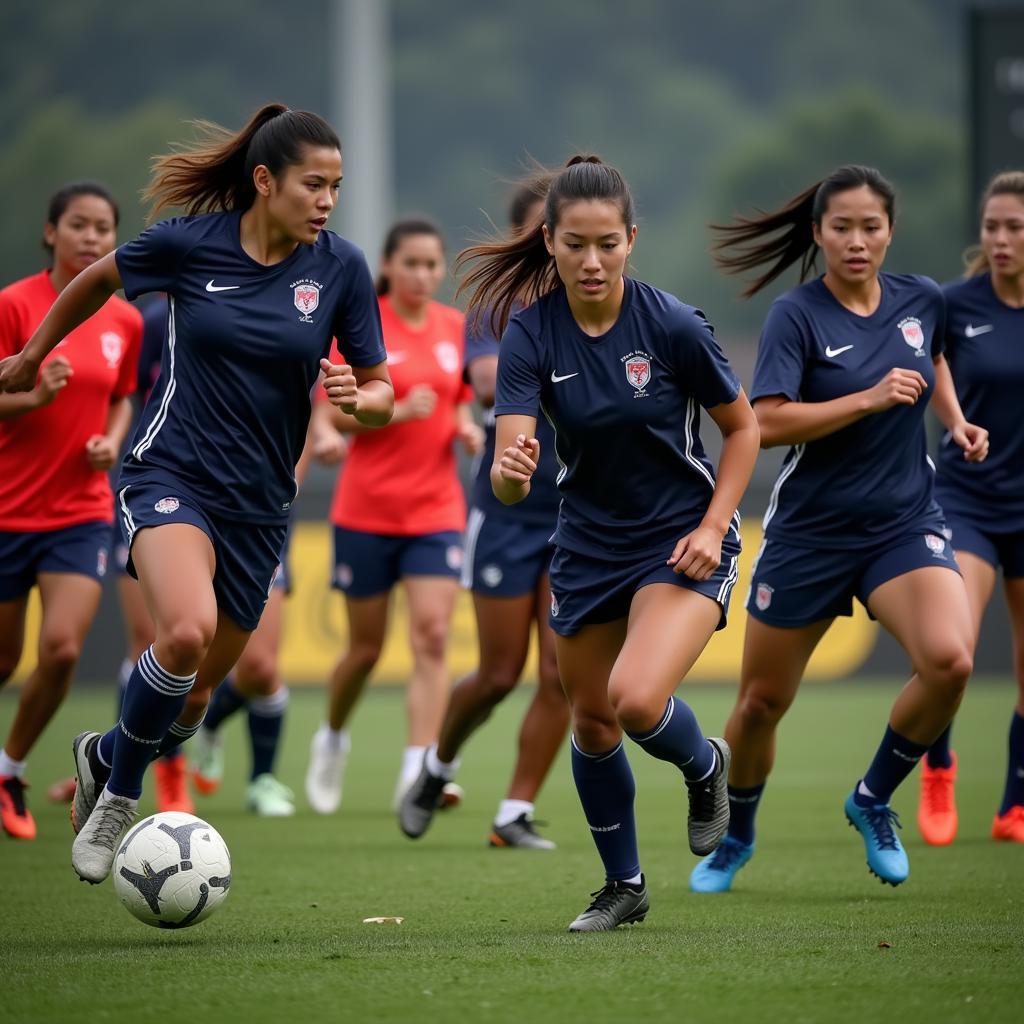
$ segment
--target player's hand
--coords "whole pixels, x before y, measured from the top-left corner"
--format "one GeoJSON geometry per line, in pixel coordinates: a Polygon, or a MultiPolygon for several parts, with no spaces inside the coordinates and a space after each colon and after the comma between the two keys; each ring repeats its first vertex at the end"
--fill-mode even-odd
{"type": "Polygon", "coordinates": [[[316,430],[310,440],[310,451],[313,458],[319,463],[329,466],[338,464],[347,457],[349,447],[347,439],[334,428],[316,430]]]}
{"type": "Polygon", "coordinates": [[[437,402],[437,395],[433,388],[425,384],[419,384],[412,387],[401,402],[396,402],[396,419],[400,422],[425,419],[432,415],[437,402]]]}
{"type": "Polygon", "coordinates": [[[529,482],[537,468],[540,452],[540,442],[535,438],[529,438],[521,434],[516,437],[516,444],[505,449],[499,461],[499,473],[503,480],[518,484],[524,484],[529,482]]]}
{"type": "Polygon", "coordinates": [[[30,392],[35,389],[39,372],[39,365],[26,358],[23,352],[0,360],[0,393],[30,392]]]}
{"type": "Polygon", "coordinates": [[[923,376],[917,371],[900,368],[894,368],[873,387],[866,391],[870,411],[875,413],[884,411],[898,404],[914,405],[928,387],[923,376]]]}
{"type": "Polygon", "coordinates": [[[483,449],[485,438],[484,430],[473,422],[465,422],[458,425],[456,435],[458,440],[469,455],[474,456],[483,449]]]}
{"type": "Polygon", "coordinates": [[[57,356],[43,366],[34,390],[39,406],[46,406],[54,400],[60,390],[64,388],[74,372],[68,360],[62,356],[57,356]]]}
{"type": "Polygon", "coordinates": [[[705,581],[711,578],[721,563],[722,536],[713,527],[701,526],[679,540],[667,562],[677,574],[683,574],[697,581],[705,581]]]}
{"type": "Polygon", "coordinates": [[[332,364],[326,359],[321,359],[320,367],[324,375],[323,386],[330,402],[346,414],[354,415],[358,407],[358,388],[355,376],[350,366],[346,364],[332,364]]]}
{"type": "Polygon", "coordinates": [[[950,434],[954,442],[963,450],[965,460],[969,462],[981,462],[986,458],[989,452],[989,431],[979,426],[965,422],[951,429],[950,434]]]}
{"type": "Polygon", "coordinates": [[[85,447],[87,458],[92,469],[102,471],[109,470],[115,463],[119,454],[117,446],[108,435],[92,435],[87,441],[85,447]]]}

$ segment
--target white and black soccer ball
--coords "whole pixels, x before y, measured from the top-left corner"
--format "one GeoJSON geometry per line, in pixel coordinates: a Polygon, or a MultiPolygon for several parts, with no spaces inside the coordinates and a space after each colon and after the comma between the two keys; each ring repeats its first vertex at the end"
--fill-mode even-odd
{"type": "Polygon", "coordinates": [[[162,928],[183,928],[196,924],[211,915],[226,900],[231,880],[231,866],[228,848],[219,833],[206,822],[190,814],[178,812],[164,812],[149,816],[128,831],[115,856],[112,872],[115,890],[120,900],[133,916],[147,924],[162,928]]]}

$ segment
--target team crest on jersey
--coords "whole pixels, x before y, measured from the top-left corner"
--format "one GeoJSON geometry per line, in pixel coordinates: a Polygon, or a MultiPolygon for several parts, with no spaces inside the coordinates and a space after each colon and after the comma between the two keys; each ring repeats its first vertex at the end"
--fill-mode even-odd
{"type": "Polygon", "coordinates": [[[451,341],[445,340],[437,343],[432,347],[438,364],[443,371],[448,374],[455,374],[459,372],[461,366],[458,348],[451,341]]]}
{"type": "Polygon", "coordinates": [[[123,340],[120,335],[115,332],[103,332],[100,337],[101,352],[104,358],[107,362],[108,368],[117,368],[122,354],[124,345],[123,340]]]}
{"type": "Polygon", "coordinates": [[[652,377],[651,358],[647,352],[637,351],[622,357],[627,380],[635,390],[635,397],[646,397],[646,388],[652,377]]]}
{"type": "Polygon", "coordinates": [[[155,511],[162,514],[170,514],[178,510],[180,506],[180,502],[177,498],[168,496],[157,501],[154,506],[155,511]]]}
{"type": "Polygon", "coordinates": [[[763,583],[758,583],[755,592],[755,605],[759,610],[764,611],[770,606],[774,592],[774,588],[767,584],[763,583]]]}
{"type": "Polygon", "coordinates": [[[293,297],[293,304],[300,314],[300,322],[313,323],[311,315],[318,307],[322,285],[318,282],[308,279],[302,279],[292,283],[293,297]]]}
{"type": "Polygon", "coordinates": [[[899,322],[898,326],[906,343],[914,349],[916,356],[921,357],[925,356],[924,349],[925,336],[921,321],[915,317],[907,317],[899,322]]]}
{"type": "Polygon", "coordinates": [[[947,541],[943,538],[933,534],[926,534],[924,539],[927,546],[934,556],[943,556],[947,541]]]}

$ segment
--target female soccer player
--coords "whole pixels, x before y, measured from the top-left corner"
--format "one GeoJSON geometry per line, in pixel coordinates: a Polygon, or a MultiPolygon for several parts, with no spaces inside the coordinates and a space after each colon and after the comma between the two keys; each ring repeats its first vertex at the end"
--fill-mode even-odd
{"type": "Polygon", "coordinates": [[[623,731],[649,754],[679,767],[689,793],[688,844],[698,854],[715,849],[728,823],[728,745],[704,737],[692,710],[672,694],[726,616],[740,548],[737,507],[758,453],[758,432],[753,413],[703,314],[666,293],[623,275],[636,235],[632,195],[620,173],[594,157],[576,156],[551,180],[542,223],[530,233],[466,250],[461,259],[477,261],[464,286],[474,288],[470,309],[492,308],[497,330],[503,327],[516,300],[535,302],[512,317],[502,335],[495,406],[497,441],[491,476],[494,493],[506,505],[526,499],[538,466],[537,413],[540,408],[555,428],[561,501],[550,573],[550,622],[555,632],[558,666],[572,710],[572,768],[581,803],[605,870],[606,882],[569,930],[602,931],[645,918],[650,904],[639,860],[633,809],[635,786],[622,741],[623,731]],[[723,434],[723,447],[717,482],[698,435],[700,407],[705,407],[723,434]]]}
{"type": "Polygon", "coordinates": [[[79,779],[72,815],[78,832],[71,857],[79,877],[96,884],[107,876],[119,840],[135,818],[145,767],[164,744],[178,745],[200,722],[177,719],[194,684],[205,693],[232,668],[260,617],[278,563],[295,486],[293,473],[306,433],[312,388],[323,368],[328,397],[365,424],[385,424],[393,405],[372,281],[357,248],[323,228],[336,200],[341,177],[340,142],[320,117],[274,104],[263,107],[237,135],[206,124],[206,142],[158,159],[148,192],[156,211],[167,205],[184,207],[190,215],[162,222],[85,270],[67,287],[21,353],[0,362],[0,391],[29,391],[43,357],[122,285],[130,297],[157,289],[170,295],[169,335],[160,380],[147,406],[121,470],[117,500],[130,548],[130,568],[141,582],[157,637],[133,670],[119,724],[102,737],[83,733],[74,744],[79,779]],[[328,363],[332,335],[339,338],[349,366],[328,363]],[[96,792],[105,765],[111,765],[105,787],[96,792]]]}
{"type": "MultiPolygon", "coordinates": [[[[1024,385],[1024,171],[1000,173],[989,185],[982,199],[980,247],[968,266],[965,278],[944,286],[947,308],[945,340],[949,363],[958,398],[966,416],[988,426],[993,453],[982,463],[965,460],[947,435],[939,450],[935,495],[944,510],[950,539],[965,580],[975,634],[994,589],[998,568],[1002,565],[1005,596],[1013,634],[1018,696],[1009,731],[1009,754],[1003,798],[993,822],[992,835],[997,840],[1024,842],[1024,432],[1020,427],[1019,409],[1024,385]]],[[[923,763],[918,821],[924,840],[937,846],[952,842],[958,825],[953,791],[957,766],[948,728],[929,749],[923,763]]]]}
{"type": "Polygon", "coordinates": [[[465,525],[465,504],[452,445],[456,439],[473,455],[482,447],[483,433],[470,416],[470,394],[463,382],[463,316],[433,299],[446,271],[441,232],[430,220],[410,219],[393,224],[386,237],[377,289],[396,398],[394,417],[387,430],[368,433],[351,416],[320,405],[338,431],[355,434],[348,459],[336,486],[331,512],[335,544],[334,586],[344,592],[350,645],[331,675],[327,720],[313,737],[306,783],[308,801],[319,814],[333,813],[341,803],[343,770],[350,746],[347,722],[380,655],[386,634],[391,591],[401,581],[408,601],[413,670],[407,685],[408,737],[394,797],[395,808],[420,771],[427,746],[436,741],[448,691],[446,647],[462,561],[461,533],[465,525]]]}
{"type": "Polygon", "coordinates": [[[745,294],[754,294],[799,260],[805,278],[819,250],[825,255],[825,274],[786,293],[774,302],[762,332],[751,393],[764,447],[790,445],[764,518],[765,537],[752,573],[740,692],[725,732],[733,751],[730,785],[731,819],[728,834],[718,850],[693,870],[690,887],[699,892],[723,892],[754,851],[754,816],[774,758],[776,726],[794,698],[809,657],[837,615],[851,615],[854,596],[901,643],[915,671],[897,699],[876,756],[845,802],[846,817],[863,837],[869,870],[893,886],[905,881],[910,866],[894,829],[899,823],[889,798],[955,713],[971,670],[973,646],[967,595],[944,531],[942,512],[933,497],[933,471],[927,456],[923,412],[933,391],[935,411],[970,460],[982,460],[987,450],[987,432],[964,421],[942,353],[944,305],[939,287],[928,278],[880,272],[893,231],[895,201],[892,186],[872,167],[842,167],[776,211],[721,228],[720,263],[729,272],[765,269],[745,294]]]}
{"type": "MultiPolygon", "coordinates": [[[[537,834],[534,822],[534,802],[565,736],[569,712],[558,674],[554,650],[554,635],[546,620],[550,597],[548,574],[552,550],[549,539],[557,518],[559,500],[555,480],[558,471],[552,427],[542,418],[536,425],[543,460],[532,480],[530,496],[513,512],[494,497],[489,478],[495,447],[494,399],[499,348],[486,317],[477,317],[466,334],[465,370],[478,399],[486,410],[486,442],[474,480],[461,585],[472,591],[480,654],[479,667],[452,689],[437,745],[428,748],[423,767],[414,785],[407,791],[399,811],[400,827],[411,839],[421,836],[428,828],[445,784],[454,780],[460,748],[516,685],[528,657],[531,629],[535,622],[538,641],[538,684],[519,731],[517,760],[506,798],[500,803],[489,838],[491,846],[553,850],[555,843],[537,834]]],[[[547,180],[539,177],[518,188],[509,210],[513,235],[541,223],[547,180]]]]}
{"type": "MultiPolygon", "coordinates": [[[[60,350],[37,364],[25,381],[22,395],[0,394],[0,685],[12,675],[22,655],[28,597],[33,585],[39,588],[42,610],[37,664],[20,693],[17,712],[0,755],[0,822],[11,837],[34,839],[37,827],[25,801],[24,761],[68,692],[84,639],[97,611],[108,563],[114,502],[106,471],[113,465],[132,416],[128,397],[133,390],[143,322],[139,312],[118,297],[109,297],[94,307],[95,315],[66,335],[60,350]]],[[[51,198],[44,230],[44,245],[51,255],[51,267],[0,290],[0,357],[20,351],[59,296],[79,275],[113,250],[119,213],[117,205],[106,188],[92,181],[66,185],[51,198]]]]}

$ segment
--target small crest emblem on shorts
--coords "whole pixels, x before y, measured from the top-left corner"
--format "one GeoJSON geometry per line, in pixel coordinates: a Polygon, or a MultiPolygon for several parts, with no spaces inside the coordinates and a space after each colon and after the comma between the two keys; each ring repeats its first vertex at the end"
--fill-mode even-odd
{"type": "Polygon", "coordinates": [[[177,498],[168,496],[157,501],[154,506],[155,511],[162,514],[170,514],[178,510],[180,506],[180,502],[177,498]]]}
{"type": "Polygon", "coordinates": [[[491,588],[499,586],[503,578],[503,570],[497,565],[492,563],[483,567],[480,572],[480,578],[485,585],[491,588]]]}
{"type": "Polygon", "coordinates": [[[767,584],[763,583],[758,583],[755,592],[755,605],[759,610],[764,611],[770,606],[774,592],[774,588],[767,584]]]}
{"type": "Polygon", "coordinates": [[[936,555],[941,555],[945,551],[946,543],[945,539],[933,534],[926,534],[924,539],[927,546],[932,553],[936,555]]]}
{"type": "Polygon", "coordinates": [[[637,391],[643,391],[651,378],[651,368],[649,359],[640,356],[628,359],[625,364],[626,375],[629,382],[637,391]]]}
{"type": "Polygon", "coordinates": [[[337,566],[335,573],[335,581],[338,586],[343,589],[347,589],[352,585],[353,579],[353,573],[352,569],[348,564],[342,563],[337,566]]]}
{"type": "Polygon", "coordinates": [[[900,321],[898,326],[906,343],[914,349],[916,356],[924,356],[924,347],[925,337],[921,320],[915,317],[907,317],[900,321]]]}
{"type": "Polygon", "coordinates": [[[559,603],[553,591],[551,593],[550,597],[551,605],[551,617],[557,617],[559,613],[559,603]]]}
{"type": "Polygon", "coordinates": [[[123,340],[120,335],[115,332],[103,332],[100,337],[101,352],[108,365],[108,368],[117,368],[123,349],[123,340]]]}
{"type": "Polygon", "coordinates": [[[106,548],[99,548],[97,555],[97,566],[96,575],[101,578],[106,575],[108,564],[108,553],[106,548]]]}
{"type": "Polygon", "coordinates": [[[463,549],[457,545],[450,545],[446,551],[446,562],[450,570],[460,570],[463,560],[463,549]]]}

